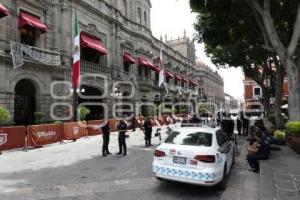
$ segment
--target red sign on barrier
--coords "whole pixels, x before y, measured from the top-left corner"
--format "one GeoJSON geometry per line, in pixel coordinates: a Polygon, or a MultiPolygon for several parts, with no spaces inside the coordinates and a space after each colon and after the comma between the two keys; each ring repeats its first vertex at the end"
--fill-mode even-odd
{"type": "Polygon", "coordinates": [[[13,127],[0,127],[0,151],[7,150],[15,149],[17,148],[21,148],[25,146],[25,142],[26,128],[25,126],[15,126],[13,127]]]}
{"type": "Polygon", "coordinates": [[[80,138],[88,135],[87,124],[87,122],[72,122],[68,123],[64,123],[63,125],[64,129],[63,139],[67,140],[71,140],[78,139],[80,138]]]}
{"type": "Polygon", "coordinates": [[[29,126],[27,127],[28,135],[28,145],[31,146],[40,146],[54,143],[59,142],[62,140],[63,132],[63,125],[61,124],[47,124],[43,125],[35,125],[29,126]]]}

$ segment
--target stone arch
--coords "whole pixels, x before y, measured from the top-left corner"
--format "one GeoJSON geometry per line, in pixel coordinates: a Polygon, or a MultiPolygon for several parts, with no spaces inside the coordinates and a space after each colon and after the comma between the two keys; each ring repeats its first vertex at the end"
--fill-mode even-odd
{"type": "MultiPolygon", "coordinates": [[[[9,91],[14,91],[15,88],[18,82],[23,79],[27,79],[31,80],[34,86],[35,86],[37,96],[38,95],[42,95],[40,94],[47,92],[45,82],[42,81],[39,77],[34,75],[35,74],[23,73],[16,76],[11,79],[12,80],[9,85],[9,91]]],[[[50,89],[50,86],[49,87],[50,89]]]]}
{"type": "Polygon", "coordinates": [[[37,107],[37,91],[36,84],[30,79],[25,78],[17,81],[14,90],[15,95],[14,102],[14,121],[16,125],[31,125],[35,123],[35,114],[37,107]]]}

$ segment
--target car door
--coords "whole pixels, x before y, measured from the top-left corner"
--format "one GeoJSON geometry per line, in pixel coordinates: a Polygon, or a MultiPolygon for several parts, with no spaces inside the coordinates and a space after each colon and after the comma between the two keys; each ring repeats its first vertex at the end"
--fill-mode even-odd
{"type": "Polygon", "coordinates": [[[216,133],[216,136],[217,142],[219,146],[218,152],[220,153],[224,160],[227,164],[227,169],[229,169],[231,167],[233,159],[233,145],[229,138],[227,136],[222,130],[218,130],[216,133]]]}

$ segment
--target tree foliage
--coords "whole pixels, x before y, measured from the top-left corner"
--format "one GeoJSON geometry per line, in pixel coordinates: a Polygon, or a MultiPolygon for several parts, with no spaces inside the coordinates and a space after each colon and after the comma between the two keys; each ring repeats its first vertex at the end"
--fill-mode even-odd
{"type": "MultiPolygon", "coordinates": [[[[279,55],[280,61],[277,66],[277,73],[281,73],[279,77],[284,77],[285,69],[289,72],[289,90],[294,92],[290,95],[289,102],[295,108],[300,109],[299,102],[295,101],[300,94],[295,92],[297,89],[297,74],[299,74],[300,62],[299,49],[300,27],[300,0],[190,0],[190,4],[193,11],[198,13],[197,21],[195,27],[198,33],[198,42],[205,42],[205,49],[207,54],[212,57],[212,62],[217,65],[227,65],[237,67],[242,66],[246,75],[251,77],[263,87],[263,83],[264,77],[268,71],[264,70],[265,74],[258,73],[257,66],[261,66],[265,69],[268,69],[267,58],[271,56],[275,57],[279,55]]],[[[288,110],[293,113],[294,118],[300,115],[292,109],[288,110]]],[[[278,90],[276,97],[282,91],[278,90]]]]}

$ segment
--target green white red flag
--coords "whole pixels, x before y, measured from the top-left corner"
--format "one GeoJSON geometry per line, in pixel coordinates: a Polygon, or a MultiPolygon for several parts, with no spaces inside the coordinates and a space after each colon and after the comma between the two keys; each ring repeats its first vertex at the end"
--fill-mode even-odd
{"type": "Polygon", "coordinates": [[[164,82],[164,67],[163,60],[162,49],[162,45],[160,48],[160,64],[159,79],[159,87],[161,87],[161,86],[164,82]]]}
{"type": "Polygon", "coordinates": [[[73,87],[76,88],[80,85],[80,37],[78,23],[78,18],[76,14],[75,15],[74,33],[73,54],[73,79],[72,84],[73,82],[73,87]]]}

